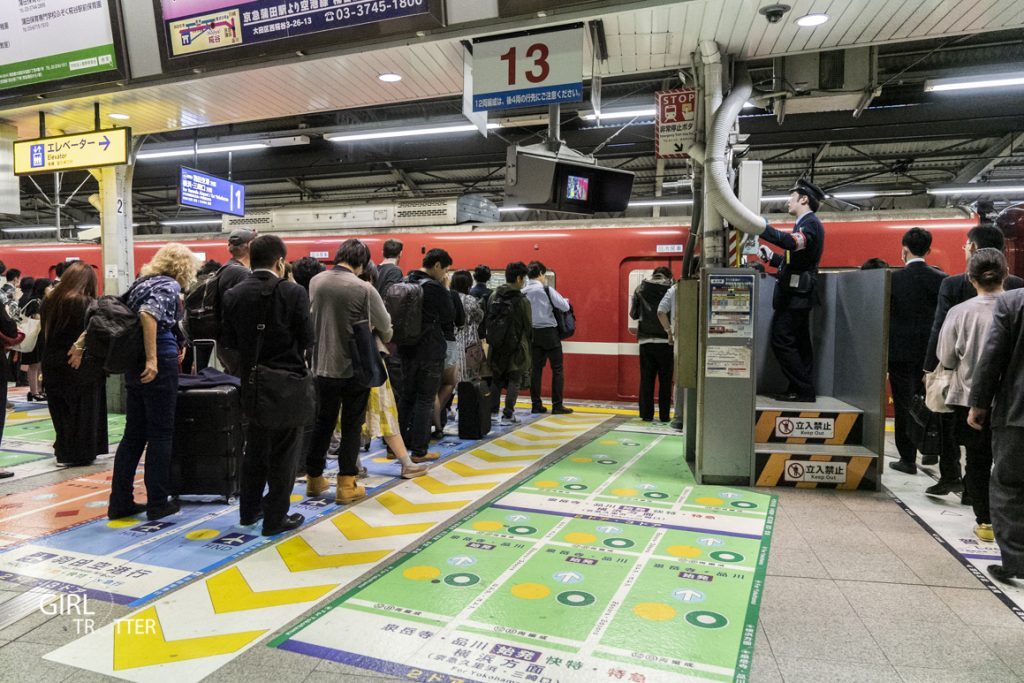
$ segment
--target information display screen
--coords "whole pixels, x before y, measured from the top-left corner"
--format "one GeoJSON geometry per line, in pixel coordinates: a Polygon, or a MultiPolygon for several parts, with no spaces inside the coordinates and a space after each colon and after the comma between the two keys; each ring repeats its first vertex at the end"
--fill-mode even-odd
{"type": "Polygon", "coordinates": [[[569,175],[567,179],[566,195],[565,198],[571,201],[579,201],[584,202],[588,201],[589,193],[589,178],[580,176],[569,175]]]}
{"type": "Polygon", "coordinates": [[[179,184],[179,205],[238,216],[245,216],[245,189],[244,185],[181,166],[179,184]]]}
{"type": "Polygon", "coordinates": [[[0,4],[0,95],[16,89],[39,90],[38,85],[69,79],[79,80],[91,75],[120,71],[111,0],[3,0],[0,4]]]}
{"type": "Polygon", "coordinates": [[[168,58],[174,59],[233,49],[312,34],[326,32],[433,13],[435,0],[285,0],[159,0],[167,43],[168,58]]]}

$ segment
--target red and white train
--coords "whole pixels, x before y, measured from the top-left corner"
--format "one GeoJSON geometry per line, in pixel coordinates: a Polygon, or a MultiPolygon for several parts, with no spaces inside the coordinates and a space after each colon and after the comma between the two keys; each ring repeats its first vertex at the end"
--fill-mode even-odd
{"type": "MultiPolygon", "coordinates": [[[[351,230],[303,234],[290,231],[283,235],[291,260],[314,254],[328,263],[342,240],[356,235],[369,244],[374,260],[380,260],[383,242],[392,237],[405,243],[402,265],[408,270],[419,265],[420,255],[434,246],[447,249],[454,259],[455,267],[470,269],[479,264],[489,265],[499,275],[507,262],[540,260],[554,273],[556,287],[572,301],[579,321],[576,335],[565,343],[567,397],[597,400],[629,400],[636,396],[639,378],[637,341],[629,329],[628,304],[631,281],[637,281],[636,271],[649,271],[659,265],[669,265],[678,276],[683,255],[677,249],[686,241],[689,226],[678,219],[623,219],[544,223],[503,223],[490,225],[357,231],[351,230]]],[[[949,273],[963,272],[965,235],[978,219],[946,211],[822,215],[827,235],[822,267],[828,269],[857,269],[866,259],[877,257],[899,266],[900,238],[909,227],[920,226],[932,231],[934,241],[930,262],[949,273]]],[[[57,262],[80,259],[101,269],[100,247],[96,244],[11,242],[0,245],[0,260],[30,276],[45,275],[57,262]]],[[[226,237],[204,237],[200,239],[179,239],[204,259],[227,260],[226,237]]],[[[143,264],[167,241],[167,237],[138,237],[134,249],[136,268],[143,264]]],[[[1024,239],[1007,239],[1012,271],[1021,275],[1024,267],[1024,239]]]]}

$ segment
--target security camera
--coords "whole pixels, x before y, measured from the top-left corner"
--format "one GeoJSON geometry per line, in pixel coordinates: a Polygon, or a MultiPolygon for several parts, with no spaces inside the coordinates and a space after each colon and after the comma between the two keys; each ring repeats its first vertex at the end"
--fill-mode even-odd
{"type": "Polygon", "coordinates": [[[790,11],[791,7],[789,5],[781,4],[773,4],[764,7],[759,10],[759,13],[765,16],[766,20],[771,24],[775,24],[780,22],[786,13],[790,11]]]}

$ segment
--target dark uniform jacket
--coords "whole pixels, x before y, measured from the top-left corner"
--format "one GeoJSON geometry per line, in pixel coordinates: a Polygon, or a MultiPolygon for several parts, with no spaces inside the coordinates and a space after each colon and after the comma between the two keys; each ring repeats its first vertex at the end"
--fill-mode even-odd
{"type": "Polygon", "coordinates": [[[969,402],[972,407],[992,408],[989,422],[993,428],[1009,427],[1024,428],[1024,289],[1019,288],[1014,291],[1005,293],[998,297],[994,316],[979,363],[975,368],[969,402]]]}
{"type": "MultiPolygon", "coordinates": [[[[939,334],[950,308],[976,296],[976,291],[965,273],[947,277],[941,282],[925,359],[925,370],[932,371],[938,366],[937,350],[939,334]]],[[[1016,276],[1010,275],[1004,282],[1004,290],[1009,291],[1024,287],[1024,280],[1016,276]]]]}
{"type": "Polygon", "coordinates": [[[923,367],[940,287],[946,275],[943,271],[928,265],[923,261],[915,261],[892,273],[889,348],[889,363],[913,363],[918,370],[923,367]]]}
{"type": "Polygon", "coordinates": [[[522,292],[506,284],[499,287],[490,297],[489,306],[499,299],[508,299],[512,302],[514,318],[512,322],[515,333],[521,335],[515,351],[504,353],[499,352],[491,345],[488,360],[494,376],[499,380],[506,380],[511,374],[518,373],[521,388],[528,386],[532,365],[531,347],[533,338],[532,307],[529,301],[522,292]]]}
{"type": "Polygon", "coordinates": [[[813,212],[808,212],[798,219],[792,232],[783,232],[768,225],[760,236],[762,240],[786,250],[782,255],[775,254],[769,264],[777,268],[777,277],[778,281],[773,300],[773,306],[776,310],[785,309],[810,309],[816,301],[815,282],[819,263],[823,252],[825,232],[823,224],[813,212]]]}
{"type": "Polygon", "coordinates": [[[455,320],[456,312],[452,297],[448,289],[421,270],[412,270],[407,277],[408,282],[421,285],[423,289],[422,314],[422,333],[417,343],[409,346],[398,346],[399,352],[404,357],[414,357],[421,361],[431,361],[444,360],[447,352],[447,341],[454,341],[455,320]]]}

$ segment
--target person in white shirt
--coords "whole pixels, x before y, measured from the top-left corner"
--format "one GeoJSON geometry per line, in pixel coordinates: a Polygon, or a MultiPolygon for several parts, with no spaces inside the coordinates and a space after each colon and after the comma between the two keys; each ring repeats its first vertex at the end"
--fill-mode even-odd
{"type": "Polygon", "coordinates": [[[532,354],[531,393],[532,413],[546,413],[547,409],[543,404],[541,397],[541,381],[545,364],[550,361],[552,376],[552,414],[569,414],[574,411],[564,405],[564,371],[562,343],[559,335],[554,310],[568,312],[570,308],[569,301],[553,288],[547,285],[546,268],[540,261],[532,261],[528,267],[528,281],[522,291],[531,304],[533,329],[532,354]]]}

